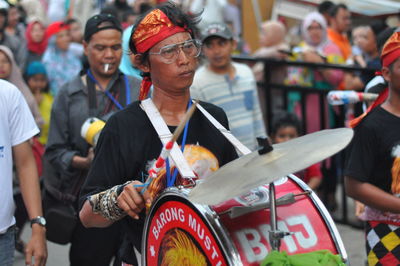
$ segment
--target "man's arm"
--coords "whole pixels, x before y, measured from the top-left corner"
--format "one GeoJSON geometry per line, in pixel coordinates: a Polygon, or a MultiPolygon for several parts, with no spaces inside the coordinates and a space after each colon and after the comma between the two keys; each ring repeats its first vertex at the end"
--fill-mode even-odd
{"type": "Polygon", "coordinates": [[[359,181],[353,178],[346,176],[345,181],[346,192],[348,196],[378,210],[390,212],[395,213],[400,213],[400,199],[389,193],[369,183],[359,181]]]}
{"type": "Polygon", "coordinates": [[[96,227],[101,228],[110,226],[114,222],[112,221],[107,219],[101,215],[99,214],[94,213],[90,204],[88,200],[87,199],[84,203],[82,208],[79,213],[79,217],[83,225],[87,228],[96,227]]]}
{"type": "MultiPolygon", "coordinates": [[[[134,187],[134,185],[142,185],[142,183],[138,181],[133,181],[124,186],[121,193],[116,197],[116,202],[112,203],[112,199],[108,196],[107,200],[103,199],[95,203],[97,209],[105,209],[104,206],[100,207],[106,201],[108,201],[106,205],[108,209],[108,213],[115,213],[115,211],[110,211],[110,209],[120,209],[124,214],[122,215],[128,215],[134,219],[139,220],[139,215],[142,210],[146,205],[150,206],[152,200],[150,195],[148,191],[140,195],[141,188],[134,187]]],[[[94,212],[90,202],[86,200],[83,205],[79,214],[80,219],[83,225],[88,228],[93,227],[107,227],[116,221],[112,220],[106,218],[98,212],[94,212]]],[[[122,217],[117,218],[121,219],[122,217]]]]}
{"type": "MultiPolygon", "coordinates": [[[[38,174],[30,143],[26,141],[13,147],[13,154],[17,170],[20,183],[20,188],[30,220],[38,216],[43,216],[41,201],[41,197],[38,174]]],[[[31,238],[25,250],[25,259],[26,265],[31,265],[32,257],[34,257],[34,266],[45,265],[47,257],[46,235],[46,231],[44,227],[38,224],[32,224],[32,233],[31,238]]]]}

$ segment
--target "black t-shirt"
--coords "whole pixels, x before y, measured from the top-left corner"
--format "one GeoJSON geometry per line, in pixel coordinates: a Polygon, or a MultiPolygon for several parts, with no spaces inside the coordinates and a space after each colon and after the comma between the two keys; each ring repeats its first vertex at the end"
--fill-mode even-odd
{"type": "MultiPolygon", "coordinates": [[[[96,149],[94,158],[91,169],[85,182],[81,190],[80,207],[89,195],[95,194],[130,180],[136,180],[145,181],[141,178],[147,174],[148,169],[152,162],[158,158],[162,148],[162,144],[156,132],[146,114],[141,108],[138,102],[134,102],[125,109],[112,116],[108,121],[100,136],[96,149]]],[[[237,154],[234,148],[230,143],[202,114],[199,110],[196,110],[189,122],[186,144],[196,144],[205,148],[215,156],[221,166],[237,158],[237,154]]],[[[125,236],[127,236],[129,242],[134,244],[136,249],[140,250],[141,241],[144,219],[144,212],[142,212],[141,218],[137,221],[127,216],[121,221],[125,229],[125,236]]],[[[214,105],[202,102],[201,105],[215,118],[225,127],[228,128],[228,121],[224,111],[220,108],[214,105]]],[[[134,263],[132,257],[123,256],[125,261],[134,263]]],[[[181,144],[183,133],[176,143],[181,144]]],[[[173,133],[174,128],[170,127],[173,133]]]]}
{"type": "Polygon", "coordinates": [[[392,194],[400,194],[400,186],[392,192],[391,185],[400,182],[400,122],[400,118],[392,114],[378,106],[370,112],[366,118],[355,128],[355,133],[349,148],[347,164],[345,171],[345,175],[362,182],[367,182],[376,186],[392,194]],[[391,171],[397,167],[399,171],[393,171],[393,176],[391,171]]]}

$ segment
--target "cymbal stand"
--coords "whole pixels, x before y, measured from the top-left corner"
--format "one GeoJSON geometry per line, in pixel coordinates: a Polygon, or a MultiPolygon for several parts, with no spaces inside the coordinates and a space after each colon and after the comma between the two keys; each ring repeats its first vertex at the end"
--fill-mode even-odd
{"type": "Polygon", "coordinates": [[[277,215],[276,202],[275,187],[273,182],[272,181],[269,185],[269,189],[270,211],[270,217],[271,229],[269,232],[269,241],[271,245],[272,250],[279,251],[281,243],[281,239],[286,236],[293,234],[290,232],[286,232],[279,230],[278,231],[277,222],[277,215]]]}
{"type": "MultiPolygon", "coordinates": [[[[291,232],[286,232],[278,230],[277,225],[277,217],[276,200],[275,187],[272,181],[269,185],[269,190],[270,212],[270,217],[271,229],[269,232],[269,241],[271,245],[272,250],[279,251],[281,243],[281,239],[286,236],[292,234],[291,232]]],[[[261,155],[265,154],[272,151],[273,147],[268,138],[266,137],[258,137],[257,139],[259,147],[258,152],[261,155]]]]}

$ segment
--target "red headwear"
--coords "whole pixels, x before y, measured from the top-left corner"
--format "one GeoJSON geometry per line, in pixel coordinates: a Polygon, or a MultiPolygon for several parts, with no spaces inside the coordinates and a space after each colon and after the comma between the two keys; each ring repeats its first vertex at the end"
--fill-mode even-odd
{"type": "MultiPolygon", "coordinates": [[[[189,30],[173,24],[167,16],[159,9],[155,9],[146,15],[137,27],[132,37],[132,41],[134,42],[136,49],[137,53],[143,53],[147,51],[152,47],[161,41],[175,34],[181,32],[185,32],[189,30]]],[[[146,98],[150,88],[152,84],[150,77],[146,77],[142,80],[139,97],[139,100],[142,100],[146,98]]]]}
{"type": "Polygon", "coordinates": [[[382,50],[381,57],[382,65],[383,67],[387,67],[392,63],[399,57],[400,57],[400,32],[396,32],[391,35],[391,36],[386,42],[382,50]]]}
{"type": "Polygon", "coordinates": [[[34,25],[36,24],[40,25],[43,29],[45,29],[44,25],[39,21],[37,20],[30,23],[29,23],[26,30],[25,35],[27,42],[27,46],[28,50],[35,53],[40,55],[43,54],[47,47],[47,41],[49,39],[45,36],[44,36],[42,41],[37,43],[38,42],[34,42],[32,39],[31,33],[34,25]]]}
{"type": "Polygon", "coordinates": [[[49,38],[53,35],[58,33],[59,32],[63,30],[68,30],[70,28],[69,25],[68,25],[61,21],[57,21],[49,25],[46,30],[45,38],[49,38]]]}

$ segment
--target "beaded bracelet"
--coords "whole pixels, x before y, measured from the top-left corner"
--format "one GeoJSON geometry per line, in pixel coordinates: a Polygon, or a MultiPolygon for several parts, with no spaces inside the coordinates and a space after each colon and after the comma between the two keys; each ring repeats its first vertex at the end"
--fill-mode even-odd
{"type": "Polygon", "coordinates": [[[121,185],[117,185],[109,189],[93,195],[89,196],[88,199],[91,205],[93,213],[99,214],[108,219],[112,221],[116,221],[122,219],[127,214],[118,206],[117,199],[119,195],[127,184],[131,183],[131,180],[121,185]]]}

